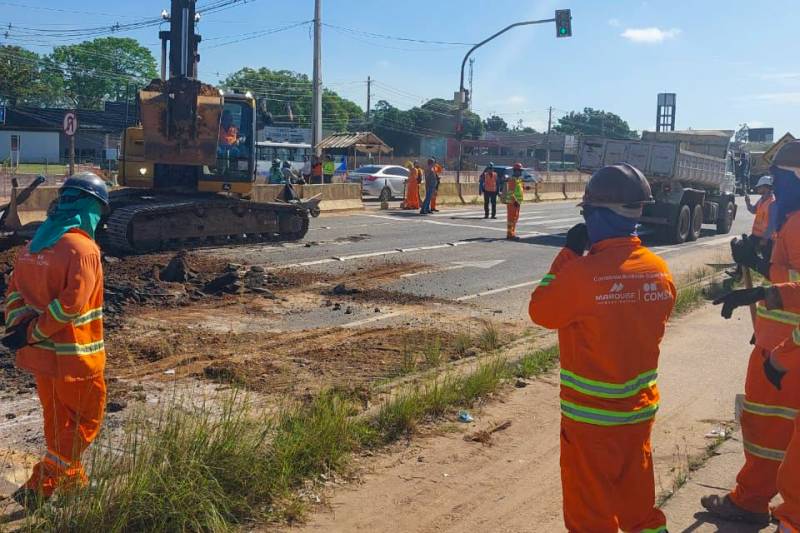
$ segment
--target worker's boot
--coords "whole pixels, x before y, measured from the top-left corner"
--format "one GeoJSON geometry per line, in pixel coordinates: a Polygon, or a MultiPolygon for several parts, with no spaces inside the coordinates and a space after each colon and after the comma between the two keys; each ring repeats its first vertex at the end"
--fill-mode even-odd
{"type": "Polygon", "coordinates": [[[40,508],[47,500],[46,496],[33,489],[23,486],[16,490],[11,496],[14,501],[28,512],[32,512],[40,508]]]}
{"type": "Polygon", "coordinates": [[[721,497],[715,494],[702,497],[701,504],[706,510],[717,517],[727,521],[736,522],[743,522],[762,526],[767,526],[770,522],[770,515],[768,512],[762,513],[749,511],[740,507],[733,502],[728,495],[721,497]]]}

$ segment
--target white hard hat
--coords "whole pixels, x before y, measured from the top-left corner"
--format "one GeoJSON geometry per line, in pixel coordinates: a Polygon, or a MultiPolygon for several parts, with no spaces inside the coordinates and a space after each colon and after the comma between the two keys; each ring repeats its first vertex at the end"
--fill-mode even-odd
{"type": "Polygon", "coordinates": [[[767,175],[768,176],[762,176],[759,180],[756,185],[756,188],[764,186],[773,187],[773,181],[772,177],[767,175]]]}

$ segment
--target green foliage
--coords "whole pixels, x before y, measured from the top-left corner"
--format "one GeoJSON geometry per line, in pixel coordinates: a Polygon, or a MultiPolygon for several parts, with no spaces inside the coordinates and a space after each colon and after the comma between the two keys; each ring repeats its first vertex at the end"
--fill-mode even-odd
{"type": "Polygon", "coordinates": [[[527,354],[517,362],[513,369],[514,376],[521,378],[527,378],[544,373],[555,367],[559,359],[559,350],[558,346],[553,346],[545,349],[535,351],[527,354]]]}
{"type": "Polygon", "coordinates": [[[122,101],[133,98],[137,90],[157,76],[155,59],[148,49],[140,45],[135,39],[126,38],[106,37],[71,45],[54,47],[53,53],[44,59],[45,68],[51,72],[62,71],[60,82],[65,96],[78,108],[91,109],[101,109],[104,101],[122,101]]]}
{"type": "MultiPolygon", "coordinates": [[[[223,88],[231,90],[251,91],[257,98],[262,111],[268,113],[276,125],[289,125],[294,124],[306,127],[310,125],[312,110],[312,83],[307,75],[285,70],[271,70],[263,67],[258,69],[246,67],[228,76],[222,83],[223,88]],[[289,108],[292,112],[290,117],[289,108]]],[[[363,118],[363,111],[357,104],[343,98],[333,91],[326,88],[323,93],[323,119],[325,130],[346,131],[350,125],[359,123],[363,118]]]]}
{"type": "Polygon", "coordinates": [[[484,124],[486,131],[495,132],[507,132],[509,129],[508,125],[505,120],[501,117],[496,115],[492,115],[485,120],[484,124]]]}
{"type": "Polygon", "coordinates": [[[586,107],[582,112],[572,111],[567,115],[558,119],[558,123],[553,127],[554,131],[565,134],[597,135],[615,138],[629,138],[634,139],[639,137],[638,132],[631,130],[627,122],[616,114],[586,107]]]}
{"type": "Polygon", "coordinates": [[[60,80],[60,70],[56,76],[54,72],[44,68],[40,56],[36,53],[17,46],[0,46],[0,98],[11,106],[26,105],[36,105],[50,103],[57,99],[61,89],[60,80]]]}

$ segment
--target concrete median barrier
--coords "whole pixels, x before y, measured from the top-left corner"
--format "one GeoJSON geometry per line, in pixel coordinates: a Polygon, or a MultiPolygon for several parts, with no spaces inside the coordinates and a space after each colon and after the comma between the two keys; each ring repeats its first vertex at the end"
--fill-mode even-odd
{"type": "Polygon", "coordinates": [[[582,198],[585,190],[585,183],[568,182],[570,183],[564,183],[564,194],[567,199],[578,199],[582,198]]]}
{"type": "MultiPolygon", "coordinates": [[[[458,193],[458,184],[453,182],[440,182],[437,197],[437,204],[461,204],[461,199],[458,193]]],[[[470,203],[479,198],[478,189],[478,183],[461,183],[461,190],[465,202],[470,203]]]]}
{"type": "Polygon", "coordinates": [[[563,200],[567,198],[565,194],[565,183],[542,182],[536,185],[536,199],[539,201],[548,201],[563,200]]]}
{"type": "Polygon", "coordinates": [[[52,202],[57,199],[60,187],[54,186],[40,186],[35,189],[24,203],[15,207],[17,196],[23,189],[16,189],[12,190],[11,204],[11,211],[5,225],[8,230],[17,230],[29,224],[37,222],[41,222],[46,219],[48,209],[52,202]]]}
{"type": "MultiPolygon", "coordinates": [[[[321,211],[337,211],[363,209],[362,197],[360,184],[340,183],[336,184],[314,185],[294,185],[295,190],[301,199],[309,199],[321,193],[322,199],[320,206],[321,211]]],[[[252,200],[258,202],[272,202],[279,196],[283,189],[283,185],[276,185],[258,184],[253,187],[252,200]]]]}

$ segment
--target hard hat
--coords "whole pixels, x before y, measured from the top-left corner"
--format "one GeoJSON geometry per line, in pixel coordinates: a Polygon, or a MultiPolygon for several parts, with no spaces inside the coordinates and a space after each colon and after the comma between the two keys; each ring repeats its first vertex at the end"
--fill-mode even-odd
{"type": "Polygon", "coordinates": [[[281,160],[279,158],[275,158],[274,160],[273,158],[273,165],[279,165],[281,164],[281,160]]]}
{"type": "Polygon", "coordinates": [[[518,162],[513,165],[513,170],[522,170],[523,168],[522,164],[518,162]]]}
{"type": "Polygon", "coordinates": [[[800,141],[796,140],[785,144],[778,151],[773,161],[773,165],[795,171],[796,173],[800,172],[800,141]]]}
{"type": "Polygon", "coordinates": [[[60,190],[60,194],[68,190],[77,190],[84,194],[94,197],[102,204],[104,211],[108,211],[110,204],[109,195],[107,186],[104,180],[94,173],[88,172],[81,172],[70,177],[65,181],[60,190]]]}
{"type": "Polygon", "coordinates": [[[627,163],[622,163],[615,165],[605,166],[593,174],[586,186],[583,200],[578,206],[605,207],[623,216],[635,218],[641,215],[641,209],[644,204],[654,203],[651,188],[645,177],[639,169],[627,163]]]}
{"type": "Polygon", "coordinates": [[[756,185],[756,188],[763,187],[761,186],[773,187],[773,181],[772,177],[767,175],[768,176],[762,176],[759,180],[756,185]]]}

